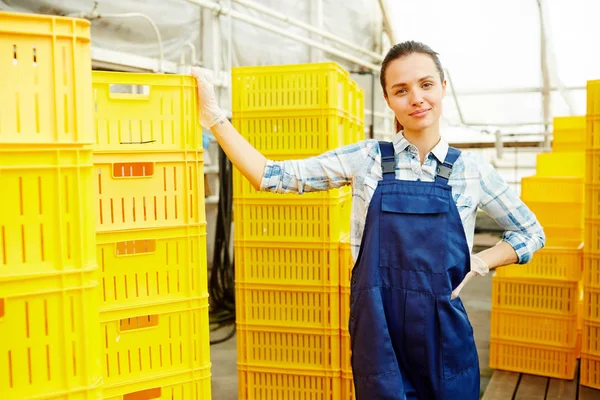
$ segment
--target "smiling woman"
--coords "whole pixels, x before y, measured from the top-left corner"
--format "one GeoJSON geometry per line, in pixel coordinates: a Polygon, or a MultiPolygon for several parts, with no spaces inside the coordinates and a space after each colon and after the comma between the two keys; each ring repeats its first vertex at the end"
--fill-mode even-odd
{"type": "Polygon", "coordinates": [[[351,279],[350,314],[348,326],[351,339],[353,375],[357,399],[419,399],[474,400],[479,398],[479,365],[471,324],[458,294],[469,279],[486,274],[490,269],[513,263],[527,263],[535,252],[544,246],[545,235],[535,216],[509,188],[492,166],[476,153],[462,152],[449,146],[440,134],[440,118],[446,83],[437,54],[426,45],[415,42],[404,42],[393,47],[385,58],[381,72],[381,81],[386,101],[395,114],[397,131],[391,143],[366,140],[326,152],[316,157],[282,161],[268,160],[237,132],[218,107],[212,85],[197,71],[201,123],[212,131],[230,160],[256,188],[277,193],[305,193],[352,185],[351,248],[355,263],[351,279]],[[495,246],[472,256],[475,216],[479,207],[505,229],[504,239],[495,246]]]}

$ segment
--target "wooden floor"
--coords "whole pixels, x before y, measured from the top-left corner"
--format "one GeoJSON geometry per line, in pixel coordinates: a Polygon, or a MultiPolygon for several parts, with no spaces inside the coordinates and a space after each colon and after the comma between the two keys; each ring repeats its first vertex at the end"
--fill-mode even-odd
{"type": "Polygon", "coordinates": [[[564,380],[497,370],[495,370],[482,398],[482,400],[590,400],[600,400],[600,391],[579,385],[579,381],[577,377],[571,381],[564,380]]]}

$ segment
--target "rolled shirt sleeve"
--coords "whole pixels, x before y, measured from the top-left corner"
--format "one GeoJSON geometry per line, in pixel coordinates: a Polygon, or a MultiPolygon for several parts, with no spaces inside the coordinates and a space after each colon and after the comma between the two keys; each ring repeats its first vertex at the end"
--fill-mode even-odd
{"type": "Polygon", "coordinates": [[[351,183],[354,175],[364,160],[366,148],[365,142],[360,142],[326,152],[320,155],[299,160],[289,160],[281,161],[267,160],[260,186],[260,190],[278,193],[294,193],[301,194],[308,192],[323,191],[344,186],[351,183]]]}
{"type": "Polygon", "coordinates": [[[535,215],[519,197],[507,184],[490,163],[481,158],[480,179],[481,194],[479,207],[495,221],[498,225],[504,229],[503,239],[513,247],[518,257],[518,264],[524,264],[530,261],[534,253],[545,246],[545,234],[535,215]]]}

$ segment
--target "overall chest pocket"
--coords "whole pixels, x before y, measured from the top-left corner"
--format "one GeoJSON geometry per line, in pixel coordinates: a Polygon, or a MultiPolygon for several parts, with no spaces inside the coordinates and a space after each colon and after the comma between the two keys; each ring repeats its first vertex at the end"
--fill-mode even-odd
{"type": "Polygon", "coordinates": [[[433,273],[442,273],[446,254],[447,238],[447,222],[449,211],[449,198],[445,199],[437,196],[397,194],[384,194],[381,201],[380,228],[380,266],[391,268],[421,271],[433,273]]]}

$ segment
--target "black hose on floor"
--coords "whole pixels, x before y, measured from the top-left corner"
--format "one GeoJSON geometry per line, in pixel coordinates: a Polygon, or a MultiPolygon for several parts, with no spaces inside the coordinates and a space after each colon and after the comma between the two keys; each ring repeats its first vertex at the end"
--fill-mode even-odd
{"type": "Polygon", "coordinates": [[[229,251],[232,242],[231,231],[232,217],[233,185],[232,176],[233,166],[221,148],[219,146],[219,197],[215,236],[213,262],[208,284],[208,288],[210,299],[210,319],[211,327],[217,324],[217,328],[211,328],[212,332],[227,326],[232,326],[231,332],[224,337],[210,342],[211,345],[222,343],[232,338],[235,334],[235,311],[234,260],[229,251]]]}

